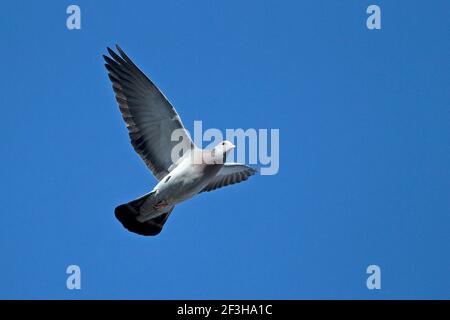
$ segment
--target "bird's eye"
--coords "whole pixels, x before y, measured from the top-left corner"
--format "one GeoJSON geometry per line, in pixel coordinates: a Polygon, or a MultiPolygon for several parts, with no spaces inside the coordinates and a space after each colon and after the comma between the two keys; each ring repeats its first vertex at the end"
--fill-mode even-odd
{"type": "Polygon", "coordinates": [[[222,142],[222,145],[225,145],[225,142],[222,142]]]}

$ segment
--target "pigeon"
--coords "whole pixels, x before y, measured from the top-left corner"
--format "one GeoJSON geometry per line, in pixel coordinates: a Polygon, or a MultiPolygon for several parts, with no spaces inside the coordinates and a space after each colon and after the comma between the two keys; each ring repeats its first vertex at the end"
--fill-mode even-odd
{"type": "Polygon", "coordinates": [[[128,130],[130,140],[133,147],[158,181],[153,190],[136,199],[115,208],[115,216],[127,230],[143,236],[154,236],[159,234],[176,205],[191,198],[200,193],[210,191],[247,180],[251,176],[255,174],[257,170],[240,163],[226,163],[226,156],[236,147],[229,141],[224,140],[211,149],[201,149],[193,143],[176,110],[165,96],[149,78],[140,70],[118,45],[116,45],[117,53],[108,47],[109,56],[103,55],[106,67],[119,108],[128,130]],[[173,149],[178,147],[181,151],[178,157],[174,157],[173,149]],[[172,139],[175,131],[178,135],[178,139],[172,139]]]}

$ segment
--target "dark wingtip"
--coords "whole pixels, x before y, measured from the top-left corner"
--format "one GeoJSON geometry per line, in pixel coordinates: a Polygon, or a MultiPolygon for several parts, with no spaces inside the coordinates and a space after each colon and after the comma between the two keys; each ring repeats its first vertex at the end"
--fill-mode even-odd
{"type": "Polygon", "coordinates": [[[113,60],[113,59],[108,56],[104,56],[106,55],[103,56],[108,65],[112,66],[117,65],[117,62],[113,60]]]}
{"type": "Polygon", "coordinates": [[[260,168],[256,168],[250,167],[249,166],[250,176],[256,174],[260,174],[260,168]]]}
{"type": "Polygon", "coordinates": [[[114,56],[115,52],[109,47],[107,47],[107,49],[108,53],[112,56],[114,56]]]}
{"type": "Polygon", "coordinates": [[[126,60],[128,59],[128,57],[118,44],[116,44],[116,48],[122,58],[126,60]]]}

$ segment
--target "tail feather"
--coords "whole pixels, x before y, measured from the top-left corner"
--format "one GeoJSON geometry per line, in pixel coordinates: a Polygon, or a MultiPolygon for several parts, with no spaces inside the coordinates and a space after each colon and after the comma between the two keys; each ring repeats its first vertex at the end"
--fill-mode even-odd
{"type": "Polygon", "coordinates": [[[130,231],[141,235],[148,236],[154,236],[159,234],[168,218],[174,207],[168,208],[168,211],[163,213],[152,219],[143,222],[139,222],[137,219],[140,213],[140,209],[151,194],[148,194],[140,198],[119,206],[115,208],[115,214],[116,218],[120,221],[125,228],[130,231]]]}
{"type": "Polygon", "coordinates": [[[136,216],[133,210],[131,210],[126,204],[118,206],[115,210],[115,216],[122,224],[126,229],[137,234],[148,236],[154,236],[159,234],[173,209],[173,207],[169,212],[161,214],[157,217],[150,220],[144,222],[140,222],[136,220],[136,216]]]}

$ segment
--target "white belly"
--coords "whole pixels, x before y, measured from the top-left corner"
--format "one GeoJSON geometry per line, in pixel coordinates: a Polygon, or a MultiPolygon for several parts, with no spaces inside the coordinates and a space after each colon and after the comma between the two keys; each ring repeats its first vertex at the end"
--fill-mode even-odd
{"type": "Polygon", "coordinates": [[[158,198],[166,200],[172,204],[176,204],[191,198],[198,193],[207,185],[210,180],[208,176],[205,176],[202,166],[186,164],[187,165],[181,165],[176,168],[160,181],[155,188],[158,198]]]}

